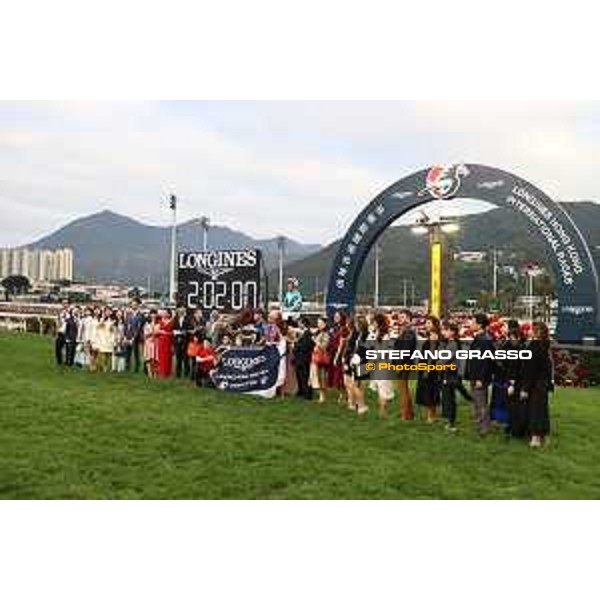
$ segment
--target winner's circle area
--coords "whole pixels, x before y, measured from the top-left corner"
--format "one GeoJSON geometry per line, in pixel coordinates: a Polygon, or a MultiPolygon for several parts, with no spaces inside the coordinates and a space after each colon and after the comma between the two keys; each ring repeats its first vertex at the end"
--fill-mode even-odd
{"type": "Polygon", "coordinates": [[[354,220],[341,243],[330,273],[327,297],[330,318],[339,308],[351,312],[355,303],[356,288],[363,265],[370,250],[384,231],[403,214],[427,203],[452,198],[473,198],[483,200],[503,209],[512,211],[516,218],[527,220],[531,233],[545,244],[557,285],[556,293],[559,305],[559,313],[556,335],[557,339],[566,343],[581,343],[585,338],[600,339],[600,284],[590,249],[583,235],[562,207],[541,191],[514,174],[496,168],[475,164],[432,167],[405,177],[392,185],[371,201],[354,220]]]}

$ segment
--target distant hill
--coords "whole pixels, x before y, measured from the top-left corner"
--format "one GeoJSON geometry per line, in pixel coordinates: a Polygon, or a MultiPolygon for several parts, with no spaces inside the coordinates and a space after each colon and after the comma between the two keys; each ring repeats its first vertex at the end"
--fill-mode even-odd
{"type": "MultiPolygon", "coordinates": [[[[144,285],[150,276],[154,290],[166,286],[168,279],[168,263],[170,252],[170,228],[147,225],[128,217],[107,210],[73,221],[55,232],[36,241],[27,247],[53,249],[63,247],[74,249],[75,278],[101,282],[118,281],[144,285]]],[[[255,239],[243,233],[226,227],[211,226],[208,238],[210,248],[259,248],[264,252],[267,268],[274,268],[277,263],[277,239],[255,239]]],[[[189,221],[178,226],[178,250],[188,250],[202,248],[202,233],[196,221],[189,221]]],[[[286,262],[297,260],[320,249],[319,245],[304,244],[286,238],[286,262]]]]}
{"type": "MultiPolygon", "coordinates": [[[[525,219],[516,219],[509,210],[493,209],[487,212],[465,216],[460,219],[461,229],[459,233],[448,237],[451,242],[450,252],[462,250],[489,250],[493,248],[504,250],[500,264],[522,265],[525,261],[533,259],[543,264],[545,260],[543,244],[529,234],[525,219]]],[[[384,234],[381,241],[380,297],[383,303],[399,303],[403,300],[404,290],[403,280],[407,280],[407,294],[409,302],[413,284],[417,301],[427,295],[428,275],[428,250],[426,240],[413,234],[407,226],[390,227],[384,234]]],[[[314,299],[317,290],[321,300],[328,280],[329,270],[340,243],[339,240],[314,254],[288,265],[285,273],[298,277],[302,283],[302,290],[306,298],[314,299]]],[[[488,262],[480,264],[453,263],[450,294],[457,303],[491,288],[491,266],[488,262]]],[[[595,247],[600,245],[600,204],[589,202],[562,203],[562,205],[579,227],[590,245],[600,272],[600,253],[595,247]]],[[[359,297],[366,301],[373,301],[374,259],[372,251],[364,266],[358,289],[359,297]]],[[[499,279],[500,289],[508,289],[512,286],[520,293],[525,292],[510,277],[504,276],[499,279]]]]}

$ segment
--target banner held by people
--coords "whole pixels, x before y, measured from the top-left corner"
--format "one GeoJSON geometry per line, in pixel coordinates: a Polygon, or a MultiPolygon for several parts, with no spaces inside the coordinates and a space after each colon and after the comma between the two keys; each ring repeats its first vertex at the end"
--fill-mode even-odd
{"type": "Polygon", "coordinates": [[[268,345],[263,347],[250,347],[230,348],[224,352],[218,366],[211,375],[214,385],[219,389],[239,393],[248,393],[272,399],[276,394],[280,370],[281,353],[276,345],[268,345]]]}

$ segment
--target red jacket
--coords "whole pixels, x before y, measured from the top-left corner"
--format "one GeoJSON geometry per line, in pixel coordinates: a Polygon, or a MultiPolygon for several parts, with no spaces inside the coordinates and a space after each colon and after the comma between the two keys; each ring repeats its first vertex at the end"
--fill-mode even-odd
{"type": "Polygon", "coordinates": [[[197,351],[196,358],[197,364],[199,369],[203,371],[208,371],[212,369],[216,366],[217,361],[217,357],[215,352],[213,348],[209,347],[201,346],[197,351]]]}

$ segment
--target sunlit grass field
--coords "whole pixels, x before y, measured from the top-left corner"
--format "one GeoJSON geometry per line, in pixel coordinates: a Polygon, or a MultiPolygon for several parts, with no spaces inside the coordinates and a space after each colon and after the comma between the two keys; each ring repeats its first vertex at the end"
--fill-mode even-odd
{"type": "Polygon", "coordinates": [[[157,382],[133,375],[103,375],[56,368],[53,359],[52,339],[31,335],[2,333],[0,339],[0,498],[126,499],[131,498],[375,498],[600,498],[600,389],[557,389],[552,402],[554,433],[549,447],[532,452],[522,441],[506,440],[499,431],[482,440],[472,431],[469,404],[461,404],[459,433],[446,433],[442,424],[404,423],[396,418],[396,404],[389,421],[379,421],[374,410],[361,419],[332,401],[323,406],[291,398],[284,400],[263,400],[195,389],[186,382],[157,382]]]}

